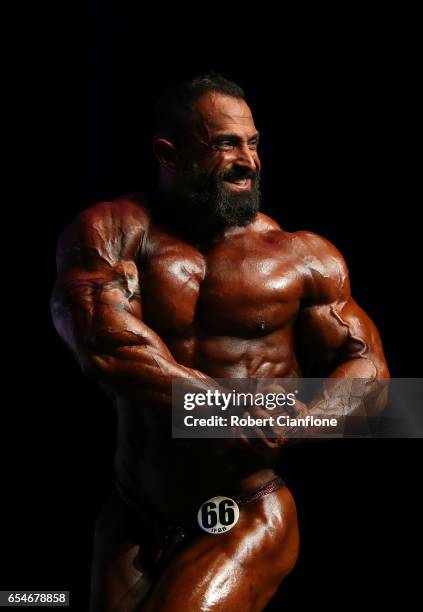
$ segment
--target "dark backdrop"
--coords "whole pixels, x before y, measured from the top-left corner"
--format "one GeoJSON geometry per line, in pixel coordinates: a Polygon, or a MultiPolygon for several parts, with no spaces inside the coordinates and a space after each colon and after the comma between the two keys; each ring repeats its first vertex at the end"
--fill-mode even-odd
{"type": "MultiPolygon", "coordinates": [[[[27,51],[23,93],[23,137],[17,145],[26,168],[15,187],[10,207],[17,215],[14,227],[22,234],[21,262],[14,256],[12,304],[23,310],[20,319],[9,313],[6,326],[20,334],[13,367],[20,375],[12,401],[6,403],[4,437],[5,492],[1,588],[71,589],[75,609],[86,609],[92,533],[95,517],[111,485],[115,419],[112,407],[94,386],[85,380],[53,330],[47,306],[54,275],[54,249],[59,231],[78,211],[97,200],[146,189],[155,183],[156,169],[150,151],[150,116],[153,102],[164,87],[177,80],[212,68],[239,82],[246,89],[262,139],[264,209],[289,230],[308,229],[328,237],[343,253],[349,265],[354,296],[379,325],[392,375],[410,377],[421,374],[417,290],[420,253],[415,207],[418,202],[416,135],[418,67],[416,15],[352,6],[342,8],[323,5],[294,13],[266,11],[245,5],[199,5],[192,9],[116,4],[88,0],[78,15],[55,10],[40,16],[41,25],[27,51]]],[[[418,534],[419,440],[349,440],[288,450],[280,468],[297,501],[303,542],[299,564],[269,609],[291,611],[312,603],[339,610],[349,603],[382,605],[399,596],[404,604],[415,584],[410,557],[418,534]]]]}

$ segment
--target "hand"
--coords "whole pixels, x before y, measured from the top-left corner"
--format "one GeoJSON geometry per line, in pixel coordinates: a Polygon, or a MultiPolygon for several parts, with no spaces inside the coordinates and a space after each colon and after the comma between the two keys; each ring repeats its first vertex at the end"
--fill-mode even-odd
{"type": "MultiPolygon", "coordinates": [[[[253,424],[238,428],[237,436],[251,449],[255,449],[259,452],[265,448],[270,449],[275,449],[293,443],[298,440],[294,437],[296,431],[300,431],[299,427],[281,422],[280,416],[288,416],[292,418],[303,418],[310,414],[306,405],[297,399],[293,405],[289,401],[282,406],[272,400],[273,405],[270,409],[265,405],[254,403],[242,410],[241,418],[249,420],[262,420],[257,425],[253,424]]],[[[258,393],[262,396],[274,396],[277,394],[287,396],[286,390],[281,385],[271,384],[265,386],[262,384],[258,393]]]]}

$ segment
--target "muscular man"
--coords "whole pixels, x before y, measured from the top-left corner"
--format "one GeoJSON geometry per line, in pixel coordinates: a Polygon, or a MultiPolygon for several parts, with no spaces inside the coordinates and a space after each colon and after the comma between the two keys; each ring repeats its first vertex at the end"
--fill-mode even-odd
{"type": "MultiPolygon", "coordinates": [[[[351,297],[346,265],[338,251],[328,241],[310,232],[286,232],[272,219],[258,212],[260,199],[259,135],[242,89],[215,73],[196,78],[169,91],[157,105],[154,151],[161,168],[158,189],[150,195],[134,195],[100,203],[82,212],[65,230],[58,245],[58,278],[51,303],[57,330],[87,374],[97,380],[114,401],[118,415],[118,441],[115,464],[117,487],[105,505],[97,524],[93,568],[91,610],[96,611],[143,611],[160,612],[262,610],[296,562],[299,544],[295,505],[289,490],[272,470],[289,438],[249,440],[243,436],[232,440],[178,440],[171,437],[172,380],[188,380],[200,390],[215,386],[216,378],[294,378],[304,376],[326,376],[332,379],[362,378],[375,383],[389,377],[377,328],[351,297]],[[234,528],[216,536],[195,527],[197,510],[204,501],[221,494],[239,501],[240,517],[234,528]]],[[[377,413],[384,408],[384,395],[372,383],[353,411],[377,413]]]]}

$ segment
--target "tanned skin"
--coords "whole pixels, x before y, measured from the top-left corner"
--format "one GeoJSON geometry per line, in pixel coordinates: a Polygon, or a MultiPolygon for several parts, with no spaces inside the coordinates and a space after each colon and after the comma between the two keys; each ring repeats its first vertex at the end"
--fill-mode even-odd
{"type": "MultiPolygon", "coordinates": [[[[328,241],[310,232],[284,232],[275,221],[261,213],[245,226],[229,226],[201,239],[183,232],[176,223],[159,221],[146,197],[132,196],[94,205],[80,214],[64,231],[58,246],[58,276],[52,303],[56,328],[86,373],[98,381],[115,402],[118,413],[118,440],[115,467],[117,476],[141,507],[146,504],[157,516],[175,522],[193,518],[202,502],[216,495],[234,495],[253,491],[275,476],[273,468],[288,440],[282,433],[278,440],[173,440],[170,435],[172,379],[194,381],[200,391],[216,387],[215,378],[298,378],[320,365],[318,374],[336,379],[362,378],[377,382],[389,377],[379,335],[372,321],[351,297],[347,267],[341,255],[328,241]]],[[[97,525],[91,610],[161,612],[262,610],[295,564],[298,555],[299,541],[295,504],[287,486],[240,510],[240,520],[232,530],[220,535],[199,534],[177,553],[145,595],[145,580],[136,561],[144,544],[125,530],[124,516],[107,505],[97,525]]],[[[161,167],[159,191],[171,195],[175,179],[189,157],[213,174],[229,168],[254,172],[260,167],[257,131],[246,101],[209,91],[196,102],[197,120],[182,152],[164,138],[156,139],[155,152],[161,167]]],[[[385,395],[369,388],[373,414],[384,409],[385,395]]],[[[232,190],[250,189],[251,180],[225,185],[232,190]]],[[[354,408],[359,415],[363,403],[354,408]]]]}

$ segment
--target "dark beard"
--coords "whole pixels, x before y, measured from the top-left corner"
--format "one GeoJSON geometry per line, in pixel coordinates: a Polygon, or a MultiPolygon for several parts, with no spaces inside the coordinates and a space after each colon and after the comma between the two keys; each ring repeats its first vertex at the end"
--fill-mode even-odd
{"type": "Polygon", "coordinates": [[[254,172],[250,170],[232,169],[218,175],[213,175],[195,165],[192,169],[180,173],[176,182],[174,190],[165,196],[166,216],[170,222],[169,214],[173,217],[172,221],[183,228],[187,232],[198,235],[211,234],[231,226],[245,226],[255,218],[260,208],[260,171],[254,172]],[[225,187],[224,180],[250,178],[251,182],[250,190],[246,192],[231,191],[225,187]]]}

